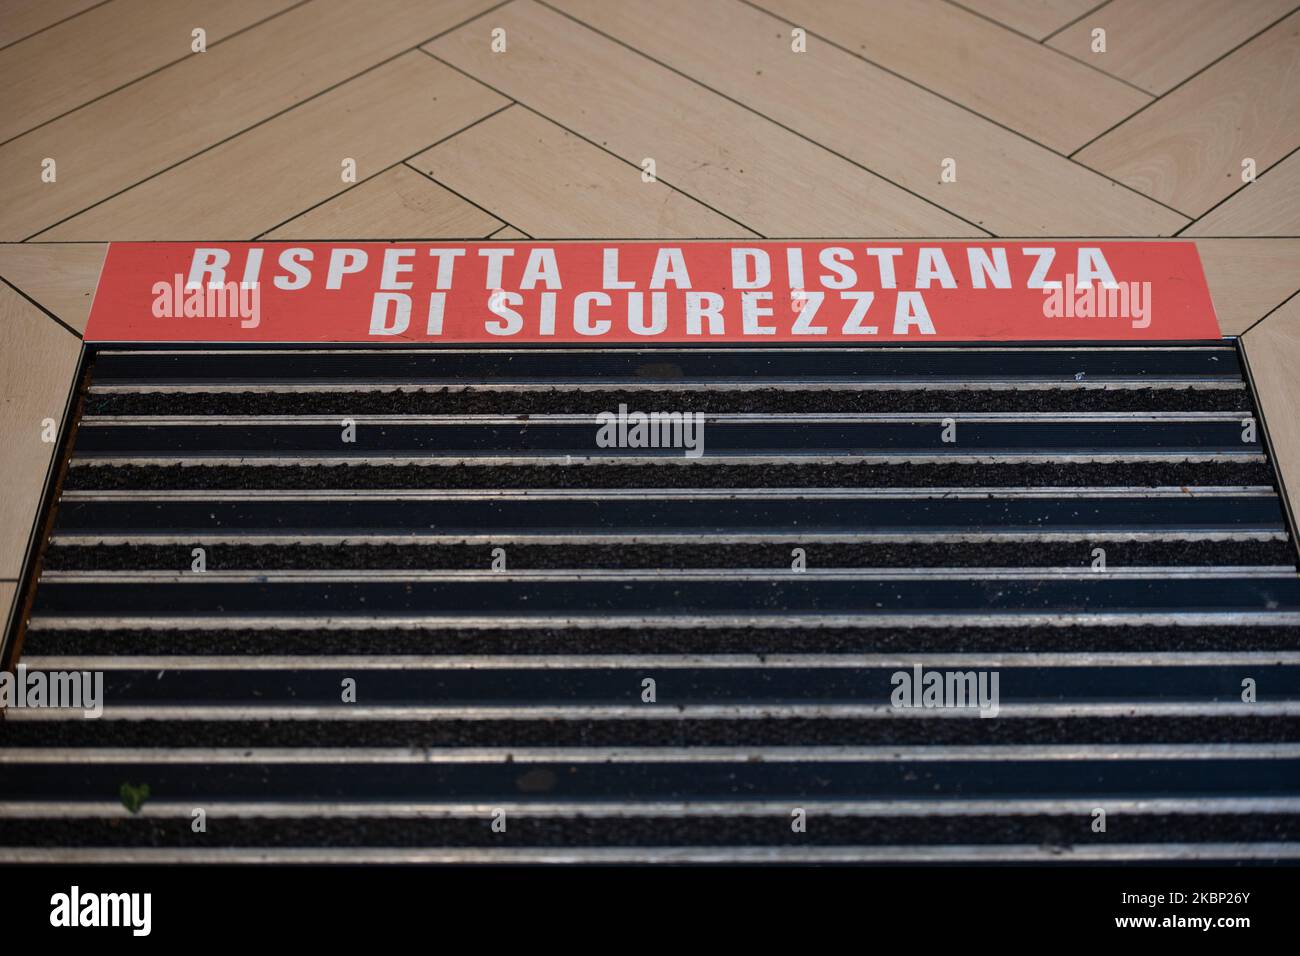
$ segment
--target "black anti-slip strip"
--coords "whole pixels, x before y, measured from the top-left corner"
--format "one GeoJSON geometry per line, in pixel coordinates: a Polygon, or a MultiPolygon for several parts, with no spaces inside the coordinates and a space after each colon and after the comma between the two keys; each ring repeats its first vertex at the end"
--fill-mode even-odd
{"type": "Polygon", "coordinates": [[[1300,760],[1292,759],[1124,759],[1004,760],[935,762],[903,759],[865,762],[777,761],[616,763],[516,762],[456,764],[435,763],[152,763],[148,761],[87,764],[11,763],[0,777],[0,799],[117,799],[123,783],[148,784],[153,800],[194,799],[288,800],[321,799],[462,799],[466,800],[627,798],[644,799],[741,799],[999,797],[1158,797],[1180,792],[1204,796],[1300,796],[1300,760]]]}
{"type": "Polygon", "coordinates": [[[1281,531],[1285,526],[1279,501],[1273,496],[990,498],[909,498],[887,499],[835,498],[599,498],[583,499],[495,498],[423,500],[291,499],[196,500],[148,499],[63,501],[56,520],[55,533],[150,534],[414,534],[475,535],[600,533],[625,535],[663,533],[693,536],[712,534],[828,534],[1002,532],[1104,532],[1155,530],[1198,530],[1281,531]]]}
{"type": "Polygon", "coordinates": [[[1091,833],[1091,814],[944,815],[909,817],[847,816],[812,805],[806,809],[813,823],[807,832],[793,833],[789,813],[777,813],[758,818],[721,813],[704,817],[512,816],[504,833],[493,830],[491,813],[468,819],[423,819],[406,816],[305,818],[221,818],[211,832],[193,834],[190,819],[130,819],[0,820],[0,845],[129,847],[168,846],[210,847],[217,846],[443,847],[728,846],[844,846],[976,844],[980,845],[1019,844],[1061,846],[1186,841],[1190,827],[1203,839],[1219,841],[1273,841],[1300,838],[1300,814],[1116,814],[1104,833],[1091,833]]]}
{"type": "Polygon", "coordinates": [[[651,463],[493,465],[459,464],[447,467],[356,463],[343,465],[131,465],[69,468],[64,487],[69,490],[188,489],[465,489],[674,488],[959,487],[1071,487],[1108,485],[1142,487],[1274,486],[1273,472],[1267,461],[1065,462],[877,464],[859,461],[832,463],[731,464],[699,459],[668,459],[651,463]]]}
{"type": "MultiPolygon", "coordinates": [[[[175,703],[321,705],[347,711],[339,693],[345,679],[353,678],[368,705],[493,705],[507,701],[525,713],[529,707],[553,704],[642,704],[643,679],[650,677],[656,681],[657,704],[665,707],[749,702],[763,704],[848,702],[873,705],[888,702],[895,687],[893,675],[911,666],[865,667],[698,668],[651,664],[625,667],[392,669],[358,666],[335,670],[281,668],[248,670],[156,669],[105,671],[103,698],[116,706],[175,703]]],[[[1000,703],[1114,701],[1211,701],[1240,703],[1243,677],[1255,679],[1258,693],[1269,701],[1300,700],[1300,666],[1253,662],[1249,664],[1205,666],[997,666],[1000,703]]],[[[989,668],[965,668],[956,664],[947,669],[971,675],[968,706],[976,706],[977,674],[983,673],[986,694],[989,668]]]]}
{"type": "Polygon", "coordinates": [[[382,454],[426,454],[437,456],[568,455],[574,457],[685,457],[689,446],[708,456],[855,454],[873,453],[965,455],[994,452],[1031,454],[1166,451],[1193,453],[1258,454],[1259,437],[1243,442],[1244,427],[1239,421],[958,421],[950,432],[941,421],[844,423],[779,420],[759,423],[713,421],[678,429],[674,447],[641,447],[598,445],[598,424],[594,421],[578,424],[561,424],[535,420],[509,424],[356,422],[347,441],[343,422],[266,424],[93,424],[84,421],[77,435],[73,457],[173,455],[286,455],[348,457],[382,454]]]}
{"type": "Polygon", "coordinates": [[[198,575],[168,583],[44,581],[38,592],[33,613],[77,617],[165,615],[349,616],[460,615],[491,618],[548,615],[588,619],[608,615],[734,615],[1031,612],[1053,613],[1120,612],[1245,612],[1276,613],[1300,611],[1300,578],[1217,578],[1212,582],[1194,578],[1108,579],[1100,576],[1078,579],[896,580],[815,579],[791,573],[779,578],[750,580],[730,579],[529,580],[511,579],[358,581],[331,579],[297,582],[230,582],[197,580],[198,575]]]}
{"type": "MultiPolygon", "coordinates": [[[[1110,570],[1133,566],[1294,566],[1294,553],[1286,540],[1133,541],[1083,538],[1076,541],[1041,541],[1029,546],[1013,542],[860,543],[820,543],[803,545],[804,559],[811,568],[1006,567],[1056,567],[1089,568],[1095,563],[1094,549],[1103,549],[1110,570]]],[[[790,570],[794,561],[791,544],[720,544],[684,542],[675,544],[510,544],[507,565],[514,570],[724,569],[730,568],[790,570]]],[[[483,570],[492,566],[492,547],[479,544],[407,545],[260,545],[220,544],[205,546],[207,570],[483,570]]],[[[47,570],[190,570],[193,562],[192,545],[61,545],[57,540],[46,550],[44,564],[47,570]]]]}
{"type": "Polygon", "coordinates": [[[478,351],[402,350],[225,352],[101,352],[95,361],[96,384],[358,383],[429,384],[507,383],[730,382],[931,381],[1005,381],[1170,380],[1241,381],[1242,371],[1235,350],[1223,346],[1195,348],[946,349],[842,348],[816,349],[576,350],[478,351]]]}
{"type": "Polygon", "coordinates": [[[1003,652],[1007,653],[1058,652],[1258,651],[1295,651],[1296,625],[1283,624],[1077,625],[931,626],[766,626],[761,620],[749,627],[643,627],[630,622],[608,627],[538,627],[310,628],[240,629],[232,621],[207,629],[148,629],[107,626],[89,630],[32,629],[26,647],[28,655],[188,655],[211,654],[236,655],[450,654],[454,655],[625,654],[730,654],[1003,652]]]}
{"type": "Polygon", "coordinates": [[[1058,412],[1197,411],[1250,413],[1250,401],[1245,389],[1140,388],[1110,389],[1051,388],[1047,389],[952,390],[937,387],[920,390],[699,390],[669,393],[605,390],[467,391],[445,388],[436,392],[424,391],[269,393],[240,392],[88,394],[85,415],[311,415],[596,414],[617,409],[621,403],[635,410],[680,409],[703,413],[842,413],[907,412],[945,414],[956,412],[1058,412]]]}
{"type": "Polygon", "coordinates": [[[0,724],[0,747],[389,747],[421,749],[443,747],[506,747],[901,746],[964,746],[1181,743],[1285,743],[1300,740],[1300,717],[1244,715],[1239,712],[1212,716],[1135,716],[1027,718],[959,718],[924,714],[903,719],[776,717],[736,719],[608,719],[282,720],[102,720],[8,721],[0,724]]]}

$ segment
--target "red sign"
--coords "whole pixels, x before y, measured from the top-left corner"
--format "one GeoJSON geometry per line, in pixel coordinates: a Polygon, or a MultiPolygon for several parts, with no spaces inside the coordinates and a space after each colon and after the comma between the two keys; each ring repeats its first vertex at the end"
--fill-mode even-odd
{"type": "Polygon", "coordinates": [[[864,344],[976,341],[1196,340],[1220,336],[1196,246],[1190,242],[990,241],[973,242],[736,242],[220,243],[111,243],[84,337],[93,342],[402,343],[448,344],[765,343],[783,342],[864,344]]]}

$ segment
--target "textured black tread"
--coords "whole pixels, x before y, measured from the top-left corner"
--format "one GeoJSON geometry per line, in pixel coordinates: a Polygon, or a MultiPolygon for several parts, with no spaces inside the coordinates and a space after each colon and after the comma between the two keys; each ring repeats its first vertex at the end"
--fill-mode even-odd
{"type": "Polygon", "coordinates": [[[1296,629],[1294,625],[1137,625],[845,627],[826,626],[680,627],[544,627],[306,628],[238,629],[217,623],[208,629],[156,629],[113,627],[87,630],[33,628],[28,634],[24,653],[48,655],[263,655],[418,654],[475,655],[714,653],[743,654],[838,653],[1031,652],[1192,651],[1247,650],[1272,651],[1297,650],[1296,629]]]}
{"type": "Polygon", "coordinates": [[[1243,389],[1199,389],[1188,386],[1176,388],[1085,388],[952,390],[938,387],[921,390],[711,390],[703,388],[682,392],[548,390],[540,391],[391,390],[358,392],[168,392],[91,393],[83,409],[86,415],[340,415],[597,414],[625,404],[633,410],[674,409],[705,413],[921,412],[928,413],[999,411],[1054,412],[1197,411],[1250,413],[1249,394],[1243,389]]]}
{"type": "Polygon", "coordinates": [[[63,486],[69,490],[406,489],[437,490],[508,489],[809,487],[1074,487],[1107,485],[1145,487],[1216,486],[1274,486],[1273,471],[1266,461],[1064,462],[878,464],[859,461],[828,463],[733,464],[683,459],[641,464],[558,465],[527,464],[510,467],[467,463],[449,467],[386,464],[218,465],[151,464],[72,467],[63,486]]]}
{"type": "MultiPolygon", "coordinates": [[[[1290,544],[1284,540],[1216,540],[1131,541],[1081,537],[1078,541],[1039,541],[1030,546],[1016,542],[854,543],[829,542],[803,545],[804,557],[809,568],[1030,567],[1091,568],[1095,549],[1104,550],[1108,568],[1167,566],[1286,566],[1294,560],[1290,544]]],[[[354,544],[344,548],[331,544],[222,544],[205,547],[207,570],[288,570],[299,569],[484,570],[492,566],[492,547],[478,544],[354,544]]],[[[514,570],[543,569],[718,569],[731,568],[789,570],[792,564],[791,544],[726,544],[681,542],[673,544],[541,544],[522,542],[508,548],[508,566],[514,570]]],[[[46,570],[190,570],[193,546],[152,544],[90,545],[60,545],[57,538],[45,555],[46,570]]]]}

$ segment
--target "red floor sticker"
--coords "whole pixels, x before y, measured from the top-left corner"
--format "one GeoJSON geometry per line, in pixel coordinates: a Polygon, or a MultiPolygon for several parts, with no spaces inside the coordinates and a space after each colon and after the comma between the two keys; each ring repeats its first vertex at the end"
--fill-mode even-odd
{"type": "Polygon", "coordinates": [[[112,243],[100,278],[85,338],[94,342],[403,343],[447,344],[758,343],[786,342],[863,344],[979,341],[1196,340],[1221,336],[1194,242],[985,241],[977,242],[723,242],[275,243],[112,243]]]}

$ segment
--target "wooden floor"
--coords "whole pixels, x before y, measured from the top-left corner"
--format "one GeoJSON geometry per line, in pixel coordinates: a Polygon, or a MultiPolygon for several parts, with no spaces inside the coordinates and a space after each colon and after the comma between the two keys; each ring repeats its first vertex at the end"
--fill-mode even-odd
{"type": "Polygon", "coordinates": [[[0,0],[0,473],[0,612],[13,592],[54,448],[50,424],[62,421],[105,240],[136,239],[918,237],[1189,237],[1198,241],[1224,334],[1242,335],[1295,508],[1300,511],[1300,26],[1300,1],[1258,0],[474,0],[0,0]],[[192,51],[196,29],[205,31],[206,51],[192,51]],[[356,183],[341,176],[351,160],[356,183]]]}

